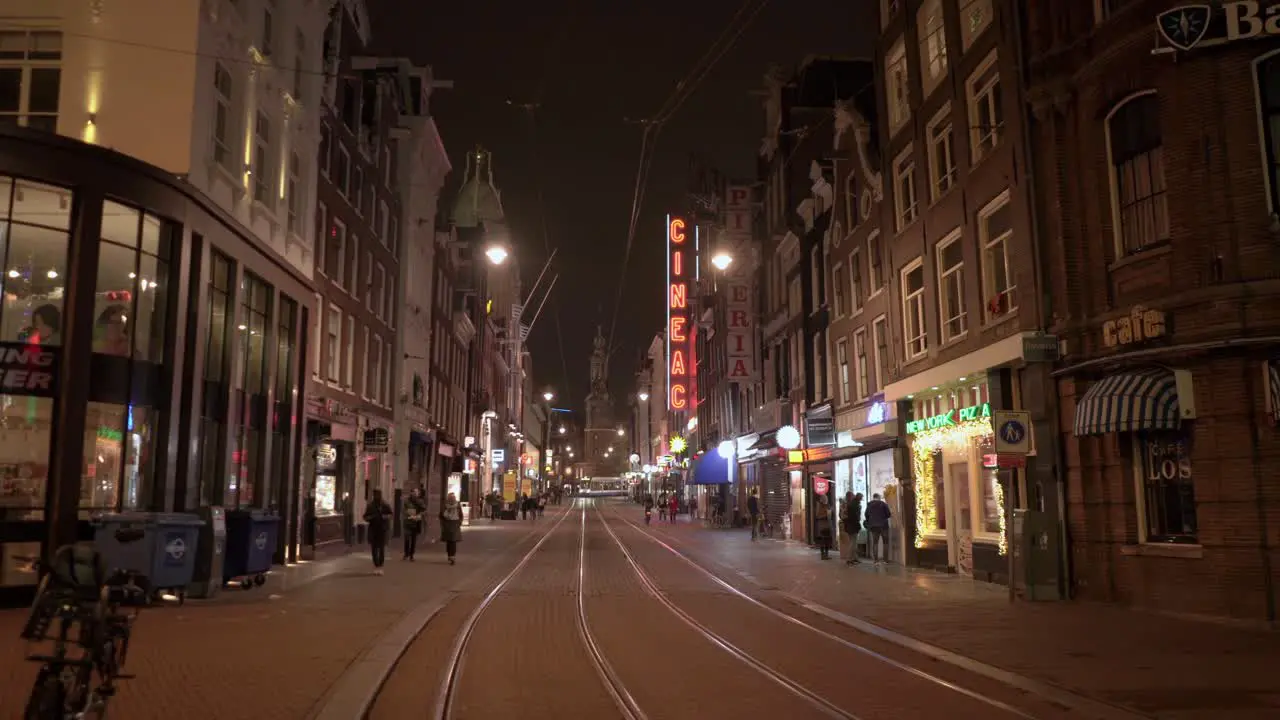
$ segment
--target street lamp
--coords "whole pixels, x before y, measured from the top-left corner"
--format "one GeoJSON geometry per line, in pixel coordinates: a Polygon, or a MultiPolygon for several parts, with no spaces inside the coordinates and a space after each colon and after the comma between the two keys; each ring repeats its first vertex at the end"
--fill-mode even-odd
{"type": "Polygon", "coordinates": [[[714,267],[721,271],[725,271],[733,262],[733,257],[727,252],[722,250],[718,252],[712,257],[711,262],[714,267]]]}
{"type": "Polygon", "coordinates": [[[625,435],[625,431],[621,428],[617,428],[617,434],[619,437],[623,437],[625,435]]]}
{"type": "Polygon", "coordinates": [[[509,256],[509,252],[504,246],[494,244],[487,248],[485,252],[486,256],[492,265],[499,266],[505,262],[509,256]]]}
{"type": "Polygon", "coordinates": [[[565,426],[561,425],[558,429],[559,434],[564,435],[567,431],[565,426]]]}
{"type": "Polygon", "coordinates": [[[649,392],[641,390],[638,395],[640,401],[647,401],[649,398],[649,392]]]}
{"type": "Polygon", "coordinates": [[[545,401],[549,403],[553,400],[555,396],[552,392],[548,390],[543,393],[543,397],[545,401]]]}

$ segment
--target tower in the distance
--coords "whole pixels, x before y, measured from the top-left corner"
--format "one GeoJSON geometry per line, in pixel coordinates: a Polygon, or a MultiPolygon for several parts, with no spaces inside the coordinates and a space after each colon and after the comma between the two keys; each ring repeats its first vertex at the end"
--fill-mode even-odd
{"type": "Polygon", "coordinates": [[[619,442],[613,422],[613,411],[607,383],[608,371],[608,354],[607,341],[598,325],[590,361],[590,391],[585,401],[586,423],[584,437],[586,460],[593,474],[600,474],[597,470],[615,465],[619,453],[627,452],[619,442]]]}

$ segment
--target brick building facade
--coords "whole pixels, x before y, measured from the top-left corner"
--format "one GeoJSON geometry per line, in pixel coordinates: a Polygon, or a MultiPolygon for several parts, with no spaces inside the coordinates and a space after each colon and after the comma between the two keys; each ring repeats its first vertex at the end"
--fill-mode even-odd
{"type": "Polygon", "coordinates": [[[1024,25],[1040,231],[1051,296],[1052,330],[1063,339],[1064,356],[1055,373],[1060,404],[1072,585],[1078,597],[1123,602],[1177,612],[1274,621],[1280,545],[1280,436],[1275,428],[1274,361],[1280,351],[1280,229],[1276,166],[1280,135],[1280,45],[1259,22],[1230,23],[1233,14],[1257,11],[1258,2],[1182,6],[1169,0],[1134,0],[1127,2],[1032,2],[1024,25]]]}

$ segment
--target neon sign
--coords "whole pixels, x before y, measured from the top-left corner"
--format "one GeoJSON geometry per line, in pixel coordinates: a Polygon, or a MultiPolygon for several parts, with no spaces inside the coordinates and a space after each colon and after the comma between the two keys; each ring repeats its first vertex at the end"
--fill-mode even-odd
{"type": "Polygon", "coordinates": [[[989,403],[951,410],[947,412],[918,420],[909,421],[906,425],[907,434],[913,434],[942,427],[951,426],[961,423],[983,420],[990,421],[992,415],[989,403]]]}
{"type": "Polygon", "coordinates": [[[696,272],[696,248],[690,249],[688,228],[684,219],[668,215],[666,227],[667,253],[667,345],[668,407],[672,410],[687,410],[690,406],[691,382],[693,362],[692,353],[693,343],[690,319],[689,294],[691,269],[696,272]]]}

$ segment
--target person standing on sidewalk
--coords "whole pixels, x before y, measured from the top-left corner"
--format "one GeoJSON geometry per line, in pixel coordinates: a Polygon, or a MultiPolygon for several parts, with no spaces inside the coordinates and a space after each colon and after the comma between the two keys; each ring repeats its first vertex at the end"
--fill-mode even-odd
{"type": "Polygon", "coordinates": [[[748,513],[750,517],[751,531],[751,540],[756,541],[759,530],[759,501],[756,489],[753,488],[750,492],[747,503],[748,513]]]}
{"type": "Polygon", "coordinates": [[[426,504],[420,487],[414,486],[405,502],[404,539],[404,560],[414,561],[417,540],[424,528],[424,514],[426,510],[426,504]]]}
{"type": "Polygon", "coordinates": [[[889,552],[888,537],[889,522],[892,514],[888,504],[882,500],[880,494],[874,493],[872,499],[867,505],[865,514],[866,526],[869,535],[868,544],[869,554],[875,566],[879,566],[887,562],[889,552]],[[885,559],[880,561],[878,552],[880,540],[884,540],[885,550],[885,559]]]}
{"type": "Polygon", "coordinates": [[[829,554],[832,544],[832,530],[830,512],[826,496],[818,496],[814,514],[814,530],[816,542],[820,551],[820,557],[823,561],[831,558],[829,554]]]}
{"type": "Polygon", "coordinates": [[[461,507],[455,494],[451,492],[447,495],[444,506],[439,514],[441,525],[441,539],[445,544],[448,561],[450,565],[456,564],[457,544],[460,540],[461,532],[461,507]]]}
{"type": "Polygon", "coordinates": [[[848,556],[846,560],[849,565],[860,564],[857,551],[857,539],[861,528],[862,506],[863,494],[849,491],[841,508],[840,515],[842,529],[847,538],[848,556]]]}
{"type": "Polygon", "coordinates": [[[668,500],[669,518],[670,523],[674,524],[676,522],[679,506],[679,499],[677,494],[673,492],[668,500]]]}
{"type": "Polygon", "coordinates": [[[688,505],[690,520],[693,521],[698,519],[698,500],[696,494],[690,498],[688,505]]]}
{"type": "Polygon", "coordinates": [[[371,549],[371,553],[376,575],[382,575],[388,531],[388,527],[392,513],[392,509],[383,499],[381,489],[375,489],[362,517],[368,525],[368,536],[371,549]]]}

